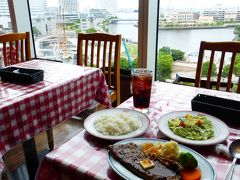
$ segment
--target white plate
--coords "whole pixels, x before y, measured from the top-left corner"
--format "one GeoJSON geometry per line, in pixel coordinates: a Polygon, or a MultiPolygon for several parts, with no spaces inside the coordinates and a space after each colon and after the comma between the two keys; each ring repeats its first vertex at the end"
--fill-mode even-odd
{"type": "MultiPolygon", "coordinates": [[[[180,149],[180,151],[185,152],[189,152],[197,159],[198,163],[198,168],[200,169],[201,173],[201,180],[214,180],[216,179],[216,175],[215,171],[210,163],[201,155],[195,151],[189,148],[182,145],[179,145],[180,149]]],[[[113,170],[118,174],[125,179],[130,179],[139,180],[142,178],[137,177],[137,176],[127,169],[116,160],[108,153],[108,161],[113,170]]],[[[150,142],[154,143],[161,142],[166,142],[165,140],[155,139],[139,138],[135,138],[133,139],[129,139],[117,142],[116,144],[125,144],[131,142],[132,142],[136,144],[142,144],[146,142],[150,142]]]]}
{"type": "Polygon", "coordinates": [[[158,126],[161,132],[170,138],[174,140],[185,144],[194,145],[200,145],[202,146],[207,145],[211,145],[219,143],[225,140],[229,135],[229,129],[227,125],[222,121],[219,119],[215,117],[201,112],[193,111],[176,111],[169,113],[162,116],[158,121],[158,126]],[[208,120],[210,120],[212,123],[214,131],[214,137],[206,140],[192,140],[181,137],[175,134],[169,129],[168,122],[171,119],[178,117],[182,117],[187,114],[191,114],[195,116],[199,114],[202,114],[207,116],[208,120]]]}
{"type": "Polygon", "coordinates": [[[120,140],[129,138],[136,137],[144,133],[148,128],[150,124],[150,119],[144,114],[138,111],[129,109],[119,108],[115,108],[111,109],[106,109],[99,111],[96,112],[87,117],[84,122],[84,127],[86,130],[88,132],[94,136],[98,137],[99,138],[110,140],[120,140]],[[94,122],[102,115],[111,114],[111,115],[115,113],[130,113],[131,115],[132,116],[137,118],[140,122],[140,126],[138,129],[127,134],[121,135],[115,135],[117,136],[109,135],[105,135],[97,131],[94,126],[94,122]]]}

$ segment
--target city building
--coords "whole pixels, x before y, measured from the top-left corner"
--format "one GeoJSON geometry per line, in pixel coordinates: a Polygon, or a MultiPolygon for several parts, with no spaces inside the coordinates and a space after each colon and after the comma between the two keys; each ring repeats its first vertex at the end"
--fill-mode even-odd
{"type": "Polygon", "coordinates": [[[224,21],[225,10],[219,9],[211,9],[207,10],[204,10],[202,13],[203,16],[206,16],[213,17],[214,21],[224,21]]]}
{"type": "Polygon", "coordinates": [[[117,4],[117,0],[109,0],[111,1],[107,0],[96,0],[96,8],[99,9],[107,9],[107,11],[113,14],[116,13],[118,5],[117,4]]]}
{"type": "Polygon", "coordinates": [[[91,8],[93,9],[89,9],[89,17],[92,18],[105,18],[110,17],[110,14],[107,9],[99,9],[91,8]]]}
{"type": "Polygon", "coordinates": [[[46,2],[46,0],[29,0],[30,5],[31,4],[30,8],[31,14],[32,19],[37,19],[38,17],[38,19],[42,18],[47,7],[46,2]]]}
{"type": "Polygon", "coordinates": [[[59,11],[65,14],[70,14],[74,13],[79,12],[79,1],[77,0],[59,0],[59,11]]]}
{"type": "Polygon", "coordinates": [[[237,11],[235,10],[226,10],[224,16],[224,21],[229,22],[238,20],[237,19],[237,11]]]}
{"type": "Polygon", "coordinates": [[[166,18],[166,24],[175,24],[187,26],[194,26],[195,24],[195,14],[193,12],[183,11],[176,11],[172,12],[173,11],[169,12],[168,12],[165,18],[166,18]]]}
{"type": "Polygon", "coordinates": [[[82,18],[80,21],[80,27],[81,31],[85,31],[89,28],[90,28],[91,25],[88,19],[86,18],[82,18]]]}
{"type": "Polygon", "coordinates": [[[7,0],[1,0],[0,7],[0,32],[4,32],[4,30],[11,30],[12,28],[10,15],[9,11],[8,2],[7,0]]]}
{"type": "Polygon", "coordinates": [[[196,21],[197,24],[202,25],[210,24],[214,22],[213,17],[211,16],[200,16],[196,21]]]}

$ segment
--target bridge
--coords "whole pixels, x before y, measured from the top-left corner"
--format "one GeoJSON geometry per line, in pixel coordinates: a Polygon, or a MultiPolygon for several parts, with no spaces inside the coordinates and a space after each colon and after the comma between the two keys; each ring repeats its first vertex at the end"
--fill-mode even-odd
{"type": "Polygon", "coordinates": [[[116,23],[120,21],[138,21],[138,19],[111,19],[111,23],[116,23]]]}

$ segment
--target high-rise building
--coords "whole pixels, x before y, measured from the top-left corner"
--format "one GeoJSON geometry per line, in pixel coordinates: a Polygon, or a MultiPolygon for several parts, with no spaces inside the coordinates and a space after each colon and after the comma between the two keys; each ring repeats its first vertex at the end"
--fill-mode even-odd
{"type": "Polygon", "coordinates": [[[1,0],[0,5],[0,17],[9,17],[10,18],[9,8],[8,5],[8,1],[6,0],[1,0]]]}
{"type": "Polygon", "coordinates": [[[29,0],[30,6],[31,15],[32,19],[41,18],[42,18],[42,14],[43,16],[45,12],[47,7],[46,2],[46,0],[29,0]]]}
{"type": "Polygon", "coordinates": [[[79,12],[79,0],[59,0],[59,11],[62,13],[66,14],[70,13],[68,14],[79,12]]]}
{"type": "Polygon", "coordinates": [[[1,0],[0,3],[0,34],[4,33],[5,32],[10,32],[12,31],[12,27],[10,15],[9,10],[8,1],[6,0],[1,0]]]}
{"type": "Polygon", "coordinates": [[[117,0],[96,0],[96,8],[101,9],[105,9],[109,12],[112,13],[116,13],[117,7],[117,0]]]}

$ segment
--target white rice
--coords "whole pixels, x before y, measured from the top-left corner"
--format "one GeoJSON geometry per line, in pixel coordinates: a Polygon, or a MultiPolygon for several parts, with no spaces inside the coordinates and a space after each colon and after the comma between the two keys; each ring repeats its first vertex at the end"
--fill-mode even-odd
{"type": "Polygon", "coordinates": [[[107,114],[103,115],[98,119],[94,122],[94,126],[97,131],[105,135],[121,135],[129,133],[139,128],[140,126],[141,125],[139,120],[135,117],[128,113],[116,113],[112,114],[107,114]]]}

